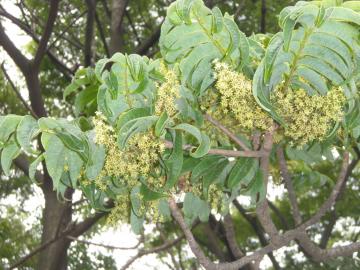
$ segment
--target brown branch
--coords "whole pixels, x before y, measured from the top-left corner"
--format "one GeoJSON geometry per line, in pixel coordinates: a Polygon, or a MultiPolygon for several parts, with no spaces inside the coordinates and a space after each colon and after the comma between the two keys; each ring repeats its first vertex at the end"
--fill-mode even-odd
{"type": "Polygon", "coordinates": [[[329,197],[323,204],[319,209],[314,216],[313,216],[307,221],[301,225],[305,228],[320,221],[320,220],[332,207],[337,199],[339,195],[343,185],[346,183],[346,180],[351,172],[358,162],[358,160],[357,159],[352,161],[350,165],[349,164],[349,153],[345,152],[343,157],[343,161],[342,165],[341,170],[338,177],[337,182],[332,191],[329,197]]]}
{"type": "Polygon", "coordinates": [[[46,24],[45,29],[39,43],[39,45],[37,50],[32,64],[32,68],[38,68],[42,59],[45,54],[47,50],[46,48],[49,40],[52,33],[55,21],[57,16],[59,4],[60,0],[51,0],[50,2],[50,6],[48,18],[46,24]]]}
{"type": "MultiPolygon", "coordinates": [[[[89,229],[101,218],[107,214],[106,212],[100,212],[102,213],[98,213],[91,217],[89,217],[83,221],[77,224],[73,224],[69,226],[68,227],[68,228],[61,233],[56,234],[53,238],[45,242],[23,257],[16,262],[12,265],[11,265],[9,269],[14,269],[18,267],[31,258],[40,252],[44,250],[54,243],[60,240],[61,239],[70,237],[75,238],[84,233],[89,229]]],[[[69,241],[74,241],[71,239],[69,239],[69,241]]]]}
{"type": "Polygon", "coordinates": [[[128,4],[129,0],[113,0],[112,3],[111,17],[110,36],[110,53],[111,55],[117,52],[121,51],[122,47],[121,32],[122,34],[122,24],[125,12],[125,10],[128,4]]]}
{"type": "MultiPolygon", "coordinates": [[[[235,199],[233,202],[234,205],[244,218],[245,218],[252,228],[254,232],[257,236],[262,247],[264,247],[269,244],[268,243],[262,229],[259,225],[256,217],[251,216],[247,214],[245,209],[241,206],[239,202],[235,199]]],[[[269,252],[267,255],[271,261],[273,265],[275,270],[280,270],[281,268],[279,264],[276,260],[272,252],[269,252]]]]}
{"type": "Polygon", "coordinates": [[[135,245],[131,247],[121,247],[117,246],[109,245],[98,243],[96,243],[89,241],[79,239],[76,237],[71,236],[67,236],[67,238],[73,241],[90,245],[101,247],[108,249],[121,250],[132,250],[138,248],[141,243],[141,241],[140,241],[135,245]]]}
{"type": "Polygon", "coordinates": [[[103,44],[105,52],[107,57],[110,57],[110,54],[108,46],[104,32],[101,22],[98,16],[97,12],[95,12],[95,20],[100,37],[101,40],[103,44]]]}
{"type": "Polygon", "coordinates": [[[151,47],[155,45],[155,43],[159,40],[161,28],[161,26],[158,26],[154,31],[148,38],[138,45],[139,46],[135,49],[135,53],[142,55],[148,54],[147,53],[151,47]]]}
{"type": "Polygon", "coordinates": [[[85,67],[93,65],[92,64],[92,59],[93,55],[92,52],[92,48],[94,36],[94,26],[95,18],[96,4],[95,0],[86,0],[87,10],[87,15],[86,24],[85,35],[84,56],[84,65],[85,67]]]}
{"type": "MultiPolygon", "coordinates": [[[[259,202],[256,209],[256,213],[260,222],[266,233],[268,233],[270,237],[270,243],[276,242],[279,234],[277,229],[271,218],[267,199],[262,200],[264,201],[259,202]]],[[[264,138],[264,142],[262,148],[263,155],[260,159],[260,168],[262,172],[265,189],[265,194],[267,194],[267,189],[269,174],[269,164],[270,154],[272,149],[273,143],[273,134],[278,126],[274,125],[272,129],[265,134],[264,138]]]]}
{"type": "Polygon", "coordinates": [[[1,65],[1,68],[5,76],[5,77],[9,83],[11,87],[21,102],[24,106],[27,111],[29,111],[32,116],[37,119],[38,117],[32,109],[27,103],[21,95],[17,88],[16,87],[13,81],[12,81],[5,68],[4,61],[1,65]]]}
{"type": "Polygon", "coordinates": [[[159,246],[149,249],[140,249],[137,254],[129,259],[124,266],[121,267],[121,270],[125,270],[126,269],[136,260],[144,256],[149,254],[161,252],[170,248],[174,246],[180,242],[184,237],[184,235],[181,236],[176,238],[176,239],[169,241],[166,242],[159,246]]]}
{"type": "Polygon", "coordinates": [[[235,258],[238,259],[244,256],[245,255],[241,250],[238,245],[236,241],[236,237],[235,232],[233,221],[231,216],[229,212],[228,214],[224,216],[224,223],[225,235],[230,247],[230,249],[235,258]]]}
{"type": "Polygon", "coordinates": [[[25,73],[29,70],[29,66],[30,62],[13,43],[9,38],[0,22],[0,44],[3,48],[8,54],[23,73],[25,73]]]}
{"type": "Polygon", "coordinates": [[[331,236],[332,231],[336,223],[337,219],[337,215],[335,209],[334,210],[330,212],[330,217],[327,225],[326,225],[321,237],[319,245],[320,248],[325,249],[331,236]]]}
{"type": "MultiPolygon", "coordinates": [[[[208,154],[213,155],[221,155],[229,157],[260,157],[264,154],[263,153],[262,151],[237,151],[233,150],[215,149],[210,149],[208,152],[208,154]]],[[[188,151],[190,151],[196,148],[195,146],[191,145],[183,145],[183,150],[188,151]]],[[[173,148],[173,143],[169,141],[164,141],[166,149],[167,148],[173,148]]]]}
{"type": "Polygon", "coordinates": [[[206,119],[212,124],[219,129],[232,140],[238,145],[246,151],[251,151],[246,145],[243,141],[242,141],[233,133],[219,122],[207,114],[204,115],[205,119],[206,119]]]}
{"type": "Polygon", "coordinates": [[[280,147],[278,147],[276,153],[277,155],[280,168],[281,174],[285,182],[285,186],[288,192],[289,198],[293,213],[293,217],[295,221],[295,225],[297,226],[302,223],[302,219],[301,215],[297,201],[295,190],[293,186],[291,178],[286,162],[283,149],[280,147]]]}

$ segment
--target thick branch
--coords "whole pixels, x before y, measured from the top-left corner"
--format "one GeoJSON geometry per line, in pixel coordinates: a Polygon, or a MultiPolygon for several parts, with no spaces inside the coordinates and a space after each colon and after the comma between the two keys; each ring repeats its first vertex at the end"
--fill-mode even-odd
{"type": "Polygon", "coordinates": [[[93,65],[92,64],[92,47],[94,35],[94,24],[95,18],[96,4],[95,0],[86,0],[87,10],[87,15],[86,24],[85,35],[84,56],[84,63],[85,67],[93,65]]]}
{"type": "Polygon", "coordinates": [[[121,35],[122,31],[122,24],[126,8],[129,0],[113,0],[112,3],[111,17],[110,38],[110,53],[111,55],[117,52],[121,51],[122,47],[121,35]]]}
{"type": "Polygon", "coordinates": [[[42,59],[45,54],[47,50],[47,45],[53,30],[54,24],[57,16],[59,4],[60,0],[51,0],[50,2],[50,6],[48,18],[46,24],[45,29],[39,43],[39,45],[34,58],[33,63],[33,68],[38,68],[42,59]]]}
{"type": "Polygon", "coordinates": [[[135,50],[136,53],[142,55],[148,54],[147,53],[152,46],[154,46],[159,39],[160,36],[161,26],[158,26],[152,34],[145,40],[141,43],[139,45],[135,50]]]}
{"type": "Polygon", "coordinates": [[[230,247],[232,253],[236,259],[238,259],[244,256],[244,254],[239,247],[236,241],[236,237],[235,232],[233,221],[231,216],[228,212],[228,214],[224,216],[224,223],[225,235],[230,247]]]}
{"type": "Polygon", "coordinates": [[[29,61],[21,52],[12,42],[7,35],[0,21],[0,44],[3,48],[8,54],[23,73],[27,72],[29,68],[29,61]]]}

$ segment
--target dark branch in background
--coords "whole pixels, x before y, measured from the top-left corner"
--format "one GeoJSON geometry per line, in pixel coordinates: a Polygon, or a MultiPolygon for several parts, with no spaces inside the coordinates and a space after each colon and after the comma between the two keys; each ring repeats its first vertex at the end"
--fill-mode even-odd
{"type": "Polygon", "coordinates": [[[141,241],[140,241],[135,245],[131,247],[122,247],[110,245],[103,244],[91,242],[91,241],[82,240],[72,236],[68,236],[66,237],[72,241],[76,241],[77,242],[86,244],[95,246],[102,247],[107,249],[120,250],[132,250],[138,248],[141,243],[141,241]]]}
{"type": "Polygon", "coordinates": [[[330,212],[330,217],[328,221],[328,224],[325,225],[325,228],[321,236],[320,242],[319,245],[320,248],[324,249],[326,248],[332,233],[332,231],[336,223],[337,219],[337,215],[335,209],[330,212]]]}
{"type": "MultiPolygon", "coordinates": [[[[4,9],[0,4],[0,15],[8,19],[22,30],[32,38],[36,43],[40,43],[40,38],[33,32],[29,25],[26,24],[21,21],[4,10],[4,9]]],[[[54,44],[53,42],[48,48],[46,53],[49,58],[54,64],[57,69],[69,80],[71,80],[71,75],[73,75],[73,71],[66,66],[66,64],[61,61],[54,53],[49,50],[54,44]]]]}
{"type": "Polygon", "coordinates": [[[95,20],[100,37],[101,40],[103,44],[105,52],[107,57],[110,57],[110,54],[108,46],[104,32],[104,30],[100,20],[98,16],[97,12],[95,12],[95,20]]]}
{"type": "Polygon", "coordinates": [[[147,54],[150,48],[154,46],[159,39],[160,36],[161,26],[158,26],[152,34],[151,36],[150,36],[145,40],[141,43],[139,45],[135,50],[135,53],[142,55],[143,55],[147,54]]]}
{"type": "Polygon", "coordinates": [[[27,73],[29,69],[29,61],[21,52],[12,42],[6,34],[1,22],[0,23],[0,44],[3,48],[8,54],[23,73],[27,73]]]}
{"type": "Polygon", "coordinates": [[[121,270],[125,270],[126,269],[136,260],[142,257],[143,256],[154,253],[157,253],[168,249],[174,246],[180,242],[184,237],[184,235],[181,236],[176,238],[176,239],[169,241],[166,242],[159,246],[148,249],[143,248],[139,250],[137,254],[129,259],[124,266],[121,267],[121,270]]]}
{"type": "Polygon", "coordinates": [[[84,233],[93,226],[96,222],[107,214],[106,212],[100,212],[102,213],[97,213],[93,216],[88,218],[81,222],[77,224],[69,224],[68,228],[62,232],[57,234],[51,239],[43,243],[32,251],[20,259],[12,265],[11,265],[9,269],[15,269],[40,252],[48,248],[48,247],[61,239],[71,237],[69,241],[74,241],[71,238],[75,238],[84,233]]]}
{"type": "MultiPolygon", "coordinates": [[[[257,236],[262,247],[264,247],[269,244],[268,243],[264,234],[264,232],[261,227],[260,227],[256,217],[249,215],[236,199],[233,202],[234,205],[241,214],[247,221],[251,226],[253,230],[257,236]]],[[[270,252],[267,254],[272,263],[275,270],[280,270],[281,268],[277,261],[276,261],[275,257],[272,252],[270,252]]]]}
{"type": "Polygon", "coordinates": [[[5,76],[5,77],[9,83],[11,87],[21,102],[24,106],[26,110],[30,112],[30,113],[34,118],[38,118],[34,111],[31,108],[24,99],[21,95],[17,88],[16,87],[13,81],[12,81],[5,68],[4,61],[1,65],[1,68],[5,76]]]}
{"type": "Polygon", "coordinates": [[[138,33],[128,12],[128,11],[125,10],[125,15],[133,32],[135,36],[136,40],[138,43],[139,44],[141,43],[138,33]]]}
{"type": "Polygon", "coordinates": [[[260,20],[261,18],[260,25],[260,31],[261,33],[265,33],[266,31],[266,12],[267,14],[266,0],[261,0],[261,15],[260,20]]]}
{"type": "Polygon", "coordinates": [[[54,25],[56,17],[57,17],[58,9],[60,0],[51,0],[50,2],[50,6],[48,18],[46,24],[45,29],[42,36],[32,64],[32,68],[38,68],[42,59],[45,54],[47,50],[47,45],[53,30],[54,25]]]}
{"type": "Polygon", "coordinates": [[[238,259],[244,256],[244,254],[239,247],[236,241],[236,236],[233,221],[231,216],[229,212],[228,214],[224,216],[224,226],[226,238],[228,242],[233,255],[234,255],[235,258],[238,259]]]}
{"type": "Polygon", "coordinates": [[[123,45],[121,38],[122,28],[122,24],[125,12],[125,10],[128,4],[129,0],[113,0],[112,3],[111,17],[110,38],[110,54],[112,55],[117,52],[120,52],[122,49],[122,43],[123,45]]]}
{"type": "Polygon", "coordinates": [[[86,0],[87,10],[86,24],[85,35],[84,56],[84,65],[85,67],[93,65],[92,64],[92,58],[93,54],[92,52],[92,48],[94,37],[94,25],[96,8],[96,4],[95,0],[86,0]]]}

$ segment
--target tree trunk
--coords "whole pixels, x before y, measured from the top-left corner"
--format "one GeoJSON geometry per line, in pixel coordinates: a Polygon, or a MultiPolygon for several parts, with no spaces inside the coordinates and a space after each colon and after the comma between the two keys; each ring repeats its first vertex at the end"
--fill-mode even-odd
{"type": "MultiPolygon", "coordinates": [[[[72,213],[71,202],[73,190],[67,190],[65,194],[66,201],[60,202],[56,193],[52,189],[51,179],[47,178],[48,181],[44,181],[43,192],[44,190],[45,203],[45,207],[43,211],[43,228],[41,242],[44,243],[55,237],[67,228],[71,224],[72,213]]],[[[39,256],[38,265],[37,270],[67,270],[67,251],[70,245],[70,241],[66,238],[62,238],[52,244],[41,252],[39,256]]]]}

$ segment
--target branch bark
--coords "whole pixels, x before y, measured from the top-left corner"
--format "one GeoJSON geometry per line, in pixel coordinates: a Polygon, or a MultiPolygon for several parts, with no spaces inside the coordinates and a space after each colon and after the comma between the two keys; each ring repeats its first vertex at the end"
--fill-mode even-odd
{"type": "Polygon", "coordinates": [[[122,31],[122,24],[125,13],[125,10],[128,4],[129,0],[113,0],[112,3],[111,17],[110,38],[110,54],[112,55],[117,52],[121,52],[123,45],[121,37],[122,31]]]}

